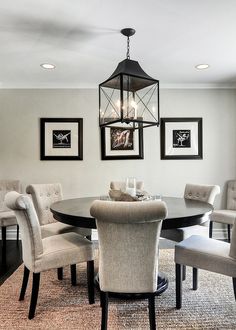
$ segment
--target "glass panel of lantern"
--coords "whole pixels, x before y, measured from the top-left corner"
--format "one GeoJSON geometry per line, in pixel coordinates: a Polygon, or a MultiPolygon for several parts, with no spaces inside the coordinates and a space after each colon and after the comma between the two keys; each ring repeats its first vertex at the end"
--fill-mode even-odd
{"type": "Polygon", "coordinates": [[[139,128],[151,126],[159,124],[159,80],[148,79],[125,74],[120,74],[99,85],[100,120],[100,126],[122,126],[122,123],[130,124],[130,128],[139,128]]]}

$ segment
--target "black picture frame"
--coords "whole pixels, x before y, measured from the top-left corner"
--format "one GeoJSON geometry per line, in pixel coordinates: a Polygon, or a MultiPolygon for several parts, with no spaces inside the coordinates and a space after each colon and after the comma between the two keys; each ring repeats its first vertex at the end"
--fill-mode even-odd
{"type": "Polygon", "coordinates": [[[118,160],[139,159],[144,159],[143,140],[143,129],[141,128],[133,130],[134,129],[130,129],[129,125],[124,123],[122,126],[116,127],[117,126],[111,127],[101,127],[100,131],[101,135],[101,156],[102,160],[118,160]],[[114,138],[115,134],[118,135],[119,129],[121,133],[127,131],[128,131],[130,143],[125,147],[123,143],[123,147],[117,145],[115,146],[111,143],[116,140],[114,138]]]}
{"type": "Polygon", "coordinates": [[[203,159],[202,133],[202,118],[193,118],[161,118],[160,136],[161,146],[161,159],[175,159],[173,160],[182,159],[203,159]]]}
{"type": "Polygon", "coordinates": [[[40,118],[40,160],[83,160],[83,118],[40,118]]]}

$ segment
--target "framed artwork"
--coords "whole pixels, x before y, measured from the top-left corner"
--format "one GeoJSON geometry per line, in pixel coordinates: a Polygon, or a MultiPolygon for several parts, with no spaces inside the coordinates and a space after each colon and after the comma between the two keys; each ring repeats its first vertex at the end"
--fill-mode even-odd
{"type": "Polygon", "coordinates": [[[131,129],[129,125],[124,123],[122,126],[118,127],[114,126],[115,127],[101,127],[101,148],[102,160],[110,160],[133,159],[143,159],[143,129],[131,129]]]}
{"type": "Polygon", "coordinates": [[[202,118],[161,118],[161,159],[202,159],[202,118]]]}
{"type": "Polygon", "coordinates": [[[83,160],[83,119],[79,118],[40,118],[40,160],[83,160]]]}

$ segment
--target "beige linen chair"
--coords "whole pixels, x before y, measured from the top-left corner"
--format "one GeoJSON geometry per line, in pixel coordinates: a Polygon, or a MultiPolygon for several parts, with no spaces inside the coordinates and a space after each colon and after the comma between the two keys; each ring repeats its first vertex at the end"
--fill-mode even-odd
{"type": "MultiPolygon", "coordinates": [[[[26,189],[27,194],[31,194],[38,217],[41,228],[42,239],[50,236],[68,232],[75,232],[91,240],[91,229],[85,228],[81,228],[69,225],[59,222],[55,220],[51,211],[50,212],[50,207],[52,203],[59,201],[63,199],[61,183],[54,183],[50,184],[30,184],[26,189]]],[[[63,270],[58,268],[58,279],[62,280],[63,276],[63,270]]]]}
{"type": "MultiPolygon", "coordinates": [[[[193,235],[200,235],[208,237],[209,233],[209,216],[206,216],[203,223],[201,225],[197,225],[172,229],[161,230],[161,237],[177,242],[179,242],[193,235]]],[[[220,187],[217,185],[204,185],[190,184],[186,184],[185,188],[184,197],[186,199],[200,201],[208,203],[213,205],[216,195],[220,193],[220,187]]],[[[183,266],[183,281],[186,277],[186,268],[187,267],[183,266]]]]}
{"type": "Polygon", "coordinates": [[[99,282],[101,293],[102,319],[101,329],[107,329],[108,307],[108,297],[110,292],[123,293],[142,293],[144,298],[148,298],[149,304],[149,317],[151,329],[156,329],[155,316],[155,292],[157,288],[158,264],[158,244],[162,221],[167,216],[167,210],[164,202],[157,201],[139,202],[124,202],[98,201],[93,202],[90,210],[91,214],[96,220],[99,244],[99,282]]]}
{"type": "Polygon", "coordinates": [[[224,242],[201,236],[194,235],[179,243],[175,247],[176,278],[176,308],[179,309],[182,307],[182,265],[193,267],[193,290],[197,290],[198,268],[232,277],[235,300],[236,300],[236,226],[234,223],[232,234],[232,242],[231,243],[224,242]]]}
{"type": "Polygon", "coordinates": [[[6,227],[16,225],[17,227],[17,242],[19,239],[19,229],[15,215],[13,211],[9,210],[6,206],[4,202],[5,195],[10,191],[15,191],[19,192],[21,191],[20,182],[19,180],[0,180],[0,226],[2,230],[2,247],[5,254],[6,248],[6,227]]]}
{"type": "MultiPolygon", "coordinates": [[[[161,233],[161,237],[177,242],[179,242],[193,235],[202,235],[208,237],[209,233],[208,224],[209,226],[209,218],[208,216],[203,220],[205,220],[201,225],[197,225],[193,226],[162,230],[161,233]]],[[[216,195],[220,193],[220,187],[217,185],[204,185],[190,184],[186,184],[185,188],[184,197],[186,199],[194,200],[199,201],[205,202],[213,205],[216,195]]]]}
{"type": "Polygon", "coordinates": [[[42,236],[44,238],[53,235],[73,231],[83,236],[91,238],[91,229],[86,228],[82,228],[76,227],[62,223],[61,223],[54,219],[52,212],[50,211],[50,207],[52,203],[59,201],[63,199],[62,188],[60,183],[53,183],[51,184],[31,184],[26,188],[26,192],[32,196],[33,201],[39,220],[41,228],[42,236]]]}
{"type": "Polygon", "coordinates": [[[210,215],[210,222],[209,237],[212,238],[213,224],[213,222],[227,224],[228,234],[228,242],[230,242],[230,234],[231,226],[235,223],[236,217],[236,180],[232,180],[227,182],[227,200],[226,209],[216,210],[210,215]]]}
{"type": "Polygon", "coordinates": [[[16,192],[10,192],[5,196],[6,204],[10,209],[14,210],[20,229],[22,241],[24,269],[24,274],[20,296],[19,300],[23,300],[27,286],[29,274],[31,270],[33,273],[33,281],[30,308],[28,316],[30,320],[34,317],[36,308],[39,288],[40,277],[40,273],[47,270],[83,262],[87,262],[87,274],[89,303],[94,303],[94,289],[93,285],[94,269],[94,254],[92,242],[78,234],[73,232],[70,232],[52,236],[42,239],[40,227],[37,215],[32,201],[29,196],[23,195],[16,192]]]}

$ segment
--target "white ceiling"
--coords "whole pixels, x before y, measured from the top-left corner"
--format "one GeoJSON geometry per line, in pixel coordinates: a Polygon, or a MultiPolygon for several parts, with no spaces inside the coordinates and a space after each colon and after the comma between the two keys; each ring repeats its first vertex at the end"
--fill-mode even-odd
{"type": "Polygon", "coordinates": [[[191,87],[236,87],[236,0],[230,0],[144,0],[33,0],[0,0],[0,88],[93,88],[110,76],[118,63],[126,57],[126,39],[118,32],[125,27],[131,27],[136,29],[136,33],[131,39],[131,59],[138,60],[143,69],[151,76],[160,80],[160,87],[191,87]],[[56,70],[43,70],[39,65],[46,62],[56,64],[56,70]],[[200,63],[210,63],[210,70],[197,71],[194,66],[200,63]]]}

